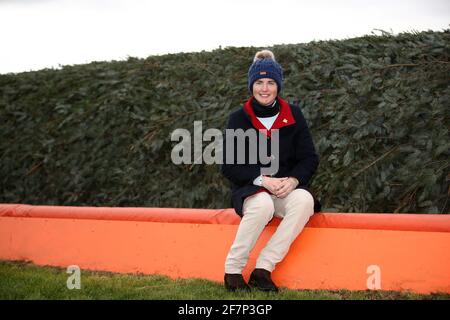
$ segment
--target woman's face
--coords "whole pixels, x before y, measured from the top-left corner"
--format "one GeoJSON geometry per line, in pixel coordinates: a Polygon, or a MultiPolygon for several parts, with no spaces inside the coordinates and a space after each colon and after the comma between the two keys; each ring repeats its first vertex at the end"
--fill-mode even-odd
{"type": "Polygon", "coordinates": [[[268,105],[272,103],[275,99],[277,95],[277,84],[273,79],[269,78],[262,78],[254,82],[253,87],[253,95],[258,102],[262,105],[268,105]]]}

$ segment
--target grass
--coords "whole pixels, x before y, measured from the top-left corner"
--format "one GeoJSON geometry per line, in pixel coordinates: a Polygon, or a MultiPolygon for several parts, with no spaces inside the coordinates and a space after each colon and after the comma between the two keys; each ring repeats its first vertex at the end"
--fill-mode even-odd
{"type": "Polygon", "coordinates": [[[81,289],[68,290],[67,281],[70,276],[64,268],[52,267],[40,267],[27,262],[20,262],[0,261],[0,299],[5,300],[20,299],[110,299],[183,300],[320,300],[422,300],[450,299],[450,294],[440,293],[425,295],[406,292],[380,291],[354,291],[342,290],[336,291],[314,290],[291,290],[282,288],[279,294],[254,291],[249,293],[241,292],[232,293],[225,291],[223,284],[200,279],[183,279],[173,280],[167,277],[156,275],[128,274],[121,274],[81,270],[81,289]]]}

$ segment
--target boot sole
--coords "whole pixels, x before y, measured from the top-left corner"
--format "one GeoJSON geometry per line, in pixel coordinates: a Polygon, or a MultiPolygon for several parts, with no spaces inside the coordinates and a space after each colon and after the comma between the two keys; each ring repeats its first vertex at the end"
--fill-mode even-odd
{"type": "Polygon", "coordinates": [[[248,284],[251,288],[253,288],[257,289],[261,291],[268,292],[277,292],[278,294],[279,290],[276,288],[266,288],[260,287],[256,281],[254,280],[250,280],[248,284]]]}

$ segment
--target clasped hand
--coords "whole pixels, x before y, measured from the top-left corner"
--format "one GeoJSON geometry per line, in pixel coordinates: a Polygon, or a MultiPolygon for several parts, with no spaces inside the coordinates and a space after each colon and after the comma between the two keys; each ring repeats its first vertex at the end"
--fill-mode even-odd
{"type": "Polygon", "coordinates": [[[262,186],[277,197],[280,198],[284,198],[292,192],[297,186],[299,182],[296,178],[290,177],[286,177],[278,178],[263,176],[262,181],[262,186]]]}

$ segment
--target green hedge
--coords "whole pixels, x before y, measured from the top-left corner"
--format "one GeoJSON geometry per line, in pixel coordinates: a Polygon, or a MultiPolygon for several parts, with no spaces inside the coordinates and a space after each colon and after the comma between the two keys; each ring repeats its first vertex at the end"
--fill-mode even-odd
{"type": "MultiPolygon", "coordinates": [[[[171,142],[170,135],[177,127],[193,131],[193,121],[203,120],[203,128],[224,128],[229,113],[240,106],[247,97],[247,70],[257,48],[222,48],[211,52],[173,54],[140,59],[130,58],[126,61],[100,62],[25,73],[0,75],[0,158],[0,202],[63,205],[182,207],[207,208],[230,207],[228,182],[221,176],[218,165],[173,165],[170,156],[175,142],[171,142]]],[[[407,33],[396,36],[387,34],[345,40],[275,46],[271,48],[285,71],[284,98],[299,104],[308,120],[321,161],[312,184],[323,204],[325,210],[345,212],[404,212],[449,213],[449,173],[450,29],[442,32],[407,33]]]]}

